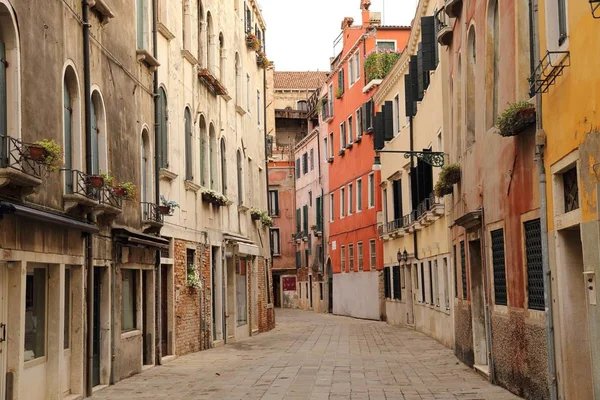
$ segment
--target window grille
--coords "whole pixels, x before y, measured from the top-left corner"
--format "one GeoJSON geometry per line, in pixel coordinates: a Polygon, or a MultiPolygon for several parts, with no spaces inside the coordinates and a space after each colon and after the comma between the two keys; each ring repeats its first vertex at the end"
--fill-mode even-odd
{"type": "Polygon", "coordinates": [[[577,176],[577,168],[575,167],[563,173],[564,202],[565,204],[565,212],[569,212],[575,210],[579,208],[579,198],[577,176]]]}
{"type": "Polygon", "coordinates": [[[460,244],[461,267],[462,281],[462,289],[463,299],[466,300],[467,298],[467,277],[466,272],[465,251],[465,245],[464,241],[461,241],[460,244]]]}
{"type": "Polygon", "coordinates": [[[524,222],[525,238],[525,245],[527,268],[527,280],[528,302],[528,308],[536,310],[545,310],[545,304],[544,295],[542,254],[541,231],[540,219],[524,222]]]}
{"type": "Polygon", "coordinates": [[[507,289],[506,280],[505,259],[504,236],[503,228],[491,232],[492,261],[493,265],[494,287],[494,302],[498,305],[507,305],[507,289]]]}
{"type": "Polygon", "coordinates": [[[457,266],[458,262],[457,257],[457,252],[456,245],[454,245],[453,248],[453,255],[454,275],[454,289],[455,297],[458,298],[458,285],[457,266]]]}

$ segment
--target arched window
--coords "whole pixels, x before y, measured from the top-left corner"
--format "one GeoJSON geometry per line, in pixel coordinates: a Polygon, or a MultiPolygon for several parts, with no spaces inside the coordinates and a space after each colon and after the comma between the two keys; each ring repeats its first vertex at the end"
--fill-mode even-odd
{"type": "Polygon", "coordinates": [[[225,75],[225,60],[226,62],[225,46],[223,33],[221,32],[219,35],[219,54],[220,58],[219,63],[220,61],[219,68],[219,80],[223,83],[224,83],[225,75]]]}
{"type": "Polygon", "coordinates": [[[216,171],[217,163],[217,147],[216,136],[213,124],[211,122],[209,129],[209,157],[210,189],[216,190],[217,180],[217,169],[216,171]]]}
{"type": "Polygon", "coordinates": [[[65,71],[63,83],[63,126],[64,160],[66,173],[65,177],[66,193],[73,193],[74,187],[73,179],[74,175],[73,170],[82,170],[83,161],[86,155],[81,146],[81,121],[80,117],[81,111],[78,79],[73,68],[69,65],[65,71]]]}
{"type": "Polygon", "coordinates": [[[469,29],[468,40],[467,72],[466,86],[467,84],[466,97],[467,102],[466,109],[467,118],[466,123],[466,145],[468,149],[476,140],[475,132],[476,122],[475,103],[476,91],[475,84],[476,52],[476,40],[475,27],[473,26],[469,29]]]}
{"type": "Polygon", "coordinates": [[[192,145],[193,139],[192,122],[192,118],[191,114],[190,109],[186,107],[184,114],[185,122],[185,180],[193,180],[193,150],[192,145]]]}
{"type": "Polygon", "coordinates": [[[206,164],[208,159],[207,149],[208,145],[208,138],[207,134],[206,123],[203,115],[201,115],[199,121],[199,163],[200,175],[199,182],[202,186],[206,186],[207,178],[207,168],[206,164]]]}
{"type": "Polygon", "coordinates": [[[500,38],[499,25],[498,0],[490,0],[488,11],[488,55],[487,59],[488,65],[492,65],[491,81],[488,85],[488,89],[491,85],[491,105],[488,105],[488,110],[492,113],[488,115],[488,129],[493,126],[497,118],[499,110],[499,82],[501,75],[499,74],[500,52],[500,46],[499,42],[500,38]]]}
{"type": "Polygon", "coordinates": [[[141,177],[140,198],[142,203],[148,203],[152,201],[152,191],[153,173],[151,165],[152,161],[150,146],[149,134],[147,129],[142,130],[141,147],[141,177]]]}
{"type": "Polygon", "coordinates": [[[21,138],[20,123],[19,63],[20,64],[19,46],[16,21],[13,10],[8,6],[0,2],[0,59],[5,60],[5,63],[0,62],[0,168],[9,161],[6,152],[6,136],[11,136],[17,139],[21,138]]]}
{"type": "Polygon", "coordinates": [[[235,55],[235,96],[236,105],[241,106],[242,86],[242,71],[239,53],[236,52],[235,55]]]}
{"type": "Polygon", "coordinates": [[[206,63],[207,67],[210,71],[214,73],[215,69],[214,51],[216,36],[214,32],[214,28],[212,20],[212,16],[210,12],[207,13],[207,31],[206,29],[207,37],[206,41],[207,45],[207,54],[206,63]]]}
{"type": "Polygon", "coordinates": [[[225,138],[221,138],[220,144],[221,162],[221,190],[224,195],[228,194],[227,193],[227,165],[226,161],[227,161],[225,138]]]}
{"type": "Polygon", "coordinates": [[[237,184],[238,200],[238,204],[241,205],[244,203],[243,180],[243,171],[242,156],[240,151],[238,148],[237,153],[237,184]]]}
{"type": "Polygon", "coordinates": [[[91,143],[92,153],[92,174],[96,174],[108,171],[107,154],[107,142],[106,131],[105,110],[102,98],[99,92],[96,90],[92,92],[91,111],[90,115],[91,119],[92,137],[91,143]]]}
{"type": "Polygon", "coordinates": [[[297,109],[300,111],[304,111],[304,112],[308,111],[308,108],[307,101],[303,100],[301,100],[297,102],[297,109]]]}
{"type": "Polygon", "coordinates": [[[206,61],[205,59],[207,43],[206,40],[206,34],[204,30],[206,29],[204,18],[204,9],[202,5],[202,1],[199,0],[197,10],[198,32],[198,60],[201,67],[206,67],[206,61]]]}
{"type": "Polygon", "coordinates": [[[165,90],[161,87],[159,90],[159,119],[157,129],[158,129],[160,144],[159,160],[158,167],[161,168],[168,168],[169,164],[168,159],[168,105],[167,98],[165,90]]]}

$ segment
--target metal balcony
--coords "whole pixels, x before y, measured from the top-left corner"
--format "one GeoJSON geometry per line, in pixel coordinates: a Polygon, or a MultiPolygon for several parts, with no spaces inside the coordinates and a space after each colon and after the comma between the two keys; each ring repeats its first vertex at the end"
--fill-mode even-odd
{"type": "Polygon", "coordinates": [[[42,162],[33,160],[29,152],[29,144],[23,142],[19,139],[8,136],[0,136],[0,188],[9,187],[18,188],[26,194],[32,193],[33,189],[41,184],[41,179],[43,168],[42,162]]]}
{"type": "Polygon", "coordinates": [[[446,12],[447,15],[452,18],[456,18],[456,17],[460,16],[461,11],[463,3],[463,0],[446,0],[445,6],[444,8],[446,12]]]}
{"type": "Polygon", "coordinates": [[[62,171],[64,179],[65,189],[65,194],[63,195],[64,203],[64,209],[67,213],[77,207],[81,208],[87,211],[96,208],[99,204],[100,195],[102,188],[96,188],[91,185],[90,175],[78,170],[64,169],[62,171]]]}
{"type": "Polygon", "coordinates": [[[142,219],[143,231],[146,233],[156,233],[161,229],[164,224],[164,216],[160,212],[159,206],[155,203],[143,202],[141,203],[142,213],[142,219]]]}
{"type": "Polygon", "coordinates": [[[436,13],[435,17],[437,21],[438,31],[437,36],[437,40],[440,45],[444,46],[448,46],[452,43],[453,37],[453,22],[449,16],[444,12],[443,8],[436,13]]]}

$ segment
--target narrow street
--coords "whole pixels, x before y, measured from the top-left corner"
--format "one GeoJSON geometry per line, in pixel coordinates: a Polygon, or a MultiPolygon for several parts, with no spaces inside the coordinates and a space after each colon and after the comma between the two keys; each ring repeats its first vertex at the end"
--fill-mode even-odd
{"type": "Polygon", "coordinates": [[[280,399],[518,399],[505,390],[488,382],[456,359],[451,351],[428,337],[410,330],[393,327],[382,322],[367,321],[295,310],[277,310],[277,327],[273,331],[230,345],[181,357],[166,365],[149,369],[142,373],[96,393],[94,399],[280,399]]]}

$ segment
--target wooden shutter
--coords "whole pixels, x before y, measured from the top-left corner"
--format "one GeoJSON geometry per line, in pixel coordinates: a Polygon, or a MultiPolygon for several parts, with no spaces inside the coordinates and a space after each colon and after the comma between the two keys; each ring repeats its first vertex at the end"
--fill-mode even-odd
{"type": "Polygon", "coordinates": [[[397,220],[403,218],[402,192],[402,185],[401,187],[402,181],[400,180],[394,180],[393,183],[393,198],[394,214],[394,218],[397,220]]]}
{"type": "Polygon", "coordinates": [[[423,68],[423,56],[422,41],[418,45],[417,59],[418,77],[418,97],[419,101],[423,100],[425,87],[424,80],[424,74],[425,72],[423,68]]]}
{"type": "Polygon", "coordinates": [[[301,209],[297,209],[296,212],[296,232],[299,233],[301,232],[301,217],[302,219],[301,213],[301,209]]]}
{"type": "Polygon", "coordinates": [[[306,236],[308,233],[308,205],[305,205],[303,208],[303,231],[306,236]]]}
{"type": "Polygon", "coordinates": [[[386,101],[383,108],[384,120],[384,141],[391,141],[394,137],[394,126],[393,122],[394,118],[393,107],[393,101],[386,101]]]}
{"type": "MultiPolygon", "coordinates": [[[[411,56],[409,63],[409,73],[411,77],[411,91],[413,98],[413,102],[417,102],[423,99],[418,96],[419,91],[418,82],[418,60],[417,56],[411,56]]],[[[415,115],[417,111],[417,107],[415,105],[415,115]]]]}
{"type": "Polygon", "coordinates": [[[374,141],[374,147],[375,151],[383,149],[385,144],[384,127],[384,116],[382,112],[378,112],[375,117],[374,141]]]}
{"type": "Polygon", "coordinates": [[[365,127],[364,131],[367,133],[371,133],[372,132],[374,127],[373,124],[373,111],[374,113],[372,100],[367,101],[363,106],[363,116],[362,114],[363,123],[365,127]]]}
{"type": "Polygon", "coordinates": [[[411,76],[410,74],[404,76],[405,84],[405,109],[406,113],[405,113],[407,117],[413,117],[416,115],[415,110],[415,104],[413,100],[411,76]]]}
{"type": "Polygon", "coordinates": [[[338,73],[338,89],[340,89],[343,94],[344,91],[344,70],[345,69],[341,68],[338,73]]]}
{"type": "Polygon", "coordinates": [[[434,71],[437,67],[436,49],[437,45],[435,26],[435,16],[427,16],[421,18],[422,40],[423,62],[423,71],[434,71]]]}

